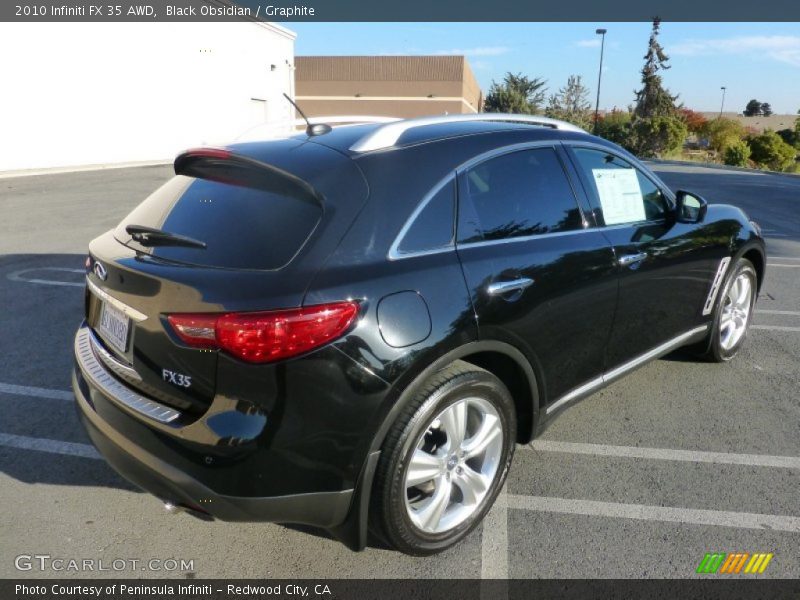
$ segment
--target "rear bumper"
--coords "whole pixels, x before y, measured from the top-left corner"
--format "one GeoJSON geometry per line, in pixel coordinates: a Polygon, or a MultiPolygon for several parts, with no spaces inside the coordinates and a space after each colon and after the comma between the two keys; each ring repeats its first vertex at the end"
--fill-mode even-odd
{"type": "MultiPolygon", "coordinates": [[[[248,417],[263,425],[267,421],[250,403],[222,398],[208,409],[207,415],[185,424],[181,415],[173,419],[162,418],[163,405],[145,398],[116,378],[97,358],[87,339],[87,328],[83,325],[76,334],[75,359],[72,381],[78,415],[94,445],[112,467],[131,482],[166,502],[189,509],[199,516],[208,516],[228,521],[266,521],[304,524],[329,529],[342,524],[347,518],[353,496],[354,485],[325,475],[333,470],[331,462],[309,461],[308,454],[298,452],[297,436],[289,438],[296,443],[293,449],[277,443],[286,427],[292,432],[306,424],[308,438],[300,438],[303,444],[316,442],[307,419],[301,423],[272,420],[272,428],[253,429],[248,417]],[[253,433],[251,438],[235,437],[223,438],[214,431],[220,425],[240,424],[240,431],[253,433]]],[[[305,396],[292,397],[292,405],[302,405],[305,396]]]]}
{"type": "Polygon", "coordinates": [[[328,528],[338,525],[344,521],[350,507],[353,491],[323,492],[272,497],[240,497],[218,494],[190,476],[143,449],[116,431],[97,414],[78,381],[81,375],[76,366],[72,379],[79,417],[95,446],[108,463],[123,477],[139,487],[163,500],[201,512],[225,521],[262,521],[296,523],[328,528]]]}

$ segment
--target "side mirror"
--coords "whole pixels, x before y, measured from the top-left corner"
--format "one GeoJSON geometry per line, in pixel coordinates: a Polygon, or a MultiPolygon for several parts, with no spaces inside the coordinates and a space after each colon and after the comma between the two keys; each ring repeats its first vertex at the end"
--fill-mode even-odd
{"type": "Polygon", "coordinates": [[[682,190],[677,192],[676,197],[677,202],[676,209],[676,221],[683,223],[699,223],[704,219],[707,211],[707,201],[700,196],[682,190]]]}

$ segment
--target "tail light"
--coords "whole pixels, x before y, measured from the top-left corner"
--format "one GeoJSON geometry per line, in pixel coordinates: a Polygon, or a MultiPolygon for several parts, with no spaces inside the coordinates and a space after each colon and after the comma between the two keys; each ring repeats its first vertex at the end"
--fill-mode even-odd
{"type": "Polygon", "coordinates": [[[221,349],[244,361],[252,363],[268,363],[296,356],[310,351],[336,339],[346,332],[358,314],[358,303],[347,301],[279,311],[217,314],[172,314],[166,318],[182,341],[192,347],[221,349]]]}

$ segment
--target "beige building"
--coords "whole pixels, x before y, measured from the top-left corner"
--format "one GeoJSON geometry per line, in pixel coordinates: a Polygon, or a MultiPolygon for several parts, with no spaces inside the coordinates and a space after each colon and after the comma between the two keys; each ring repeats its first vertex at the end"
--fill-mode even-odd
{"type": "MultiPolygon", "coordinates": [[[[743,126],[754,129],[759,132],[769,129],[776,131],[784,129],[793,129],[797,115],[774,114],[768,117],[761,116],[747,117],[740,113],[726,112],[722,114],[723,117],[739,121],[743,126]]],[[[703,112],[702,114],[706,119],[711,120],[720,117],[719,112],[703,112]]]]}
{"type": "Polygon", "coordinates": [[[464,56],[298,56],[295,60],[296,101],[308,116],[357,115],[412,117],[447,114],[467,114],[480,112],[483,99],[481,90],[464,56]]]}

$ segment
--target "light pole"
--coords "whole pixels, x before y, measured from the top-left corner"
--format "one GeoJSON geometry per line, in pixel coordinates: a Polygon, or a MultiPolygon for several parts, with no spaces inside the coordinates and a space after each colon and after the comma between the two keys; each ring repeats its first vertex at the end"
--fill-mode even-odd
{"type": "Polygon", "coordinates": [[[600,63],[598,77],[596,104],[594,118],[594,132],[596,135],[597,130],[599,111],[600,88],[601,86],[602,71],[604,48],[604,41],[607,30],[602,28],[596,29],[596,34],[601,35],[601,46],[600,63]]]}
{"type": "Polygon", "coordinates": [[[726,87],[725,86],[721,86],[722,94],[722,98],[720,112],[719,117],[722,118],[724,106],[725,99],[726,87]]]}

